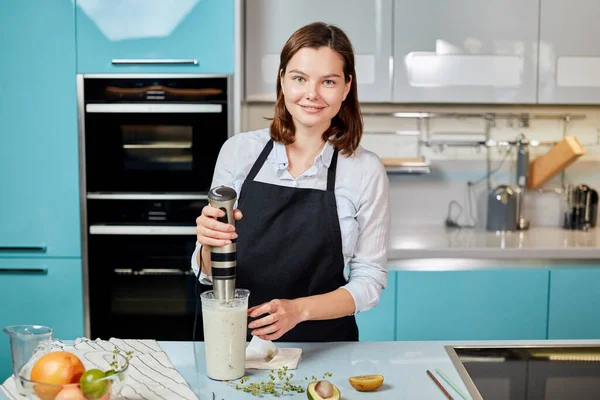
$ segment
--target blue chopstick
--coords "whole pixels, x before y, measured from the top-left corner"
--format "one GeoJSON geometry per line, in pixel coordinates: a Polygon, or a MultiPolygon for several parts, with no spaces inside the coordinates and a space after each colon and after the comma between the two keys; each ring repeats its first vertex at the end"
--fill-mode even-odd
{"type": "Polygon", "coordinates": [[[452,387],[462,398],[466,400],[470,400],[470,399],[462,390],[458,388],[458,386],[445,375],[440,369],[435,369],[436,373],[440,375],[442,379],[452,387]]]}

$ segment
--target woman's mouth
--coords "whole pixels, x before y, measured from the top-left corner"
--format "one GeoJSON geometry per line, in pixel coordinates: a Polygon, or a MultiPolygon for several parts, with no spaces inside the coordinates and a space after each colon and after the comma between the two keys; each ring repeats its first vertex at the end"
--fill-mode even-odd
{"type": "Polygon", "coordinates": [[[320,111],[326,107],[313,106],[301,105],[300,106],[301,108],[306,111],[311,113],[315,113],[320,111]]]}

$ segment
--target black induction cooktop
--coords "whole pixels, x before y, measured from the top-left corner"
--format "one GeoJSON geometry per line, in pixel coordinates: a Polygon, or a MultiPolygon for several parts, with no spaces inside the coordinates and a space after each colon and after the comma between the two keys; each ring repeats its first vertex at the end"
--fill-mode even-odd
{"type": "Polygon", "coordinates": [[[543,345],[539,346],[481,346],[477,347],[461,346],[445,346],[447,351],[468,390],[473,400],[600,400],[600,345],[543,345]]]}

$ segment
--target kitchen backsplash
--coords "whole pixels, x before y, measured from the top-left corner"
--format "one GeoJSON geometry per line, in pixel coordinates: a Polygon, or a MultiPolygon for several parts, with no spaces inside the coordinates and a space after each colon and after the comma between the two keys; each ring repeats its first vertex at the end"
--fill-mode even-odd
{"type": "MultiPolygon", "coordinates": [[[[417,118],[395,118],[391,116],[364,116],[365,134],[362,141],[362,146],[376,153],[382,158],[423,156],[431,162],[431,174],[405,175],[390,174],[390,193],[392,208],[392,230],[400,230],[407,226],[424,225],[443,225],[449,211],[450,201],[455,201],[450,210],[451,217],[462,225],[485,226],[486,212],[486,148],[428,147],[419,143],[419,137],[389,134],[398,131],[414,131],[420,128],[417,118]],[[468,182],[479,182],[469,187],[468,182]]],[[[522,132],[529,140],[558,141],[565,135],[576,136],[586,150],[586,154],[565,170],[565,183],[585,183],[600,190],[600,107],[547,107],[491,106],[487,107],[435,106],[406,106],[363,104],[363,113],[422,112],[474,114],[499,113],[549,115],[567,114],[586,116],[581,120],[571,120],[566,125],[564,120],[545,120],[531,119],[527,127],[521,127],[519,120],[497,120],[490,132],[490,138],[497,140],[514,140],[522,132]]],[[[441,138],[450,139],[485,138],[485,120],[480,118],[433,118],[420,123],[421,140],[441,138]]],[[[561,196],[551,191],[561,186],[560,175],[544,185],[548,192],[528,192],[525,202],[525,216],[530,220],[531,226],[560,226],[561,196]]],[[[497,169],[491,178],[491,187],[501,184],[515,184],[516,151],[512,151],[506,156],[506,148],[491,148],[492,170],[497,169]]],[[[264,118],[273,116],[273,104],[251,103],[242,106],[241,121],[242,131],[268,127],[270,122],[264,118]]],[[[543,154],[551,147],[530,148],[530,160],[543,154]]]]}

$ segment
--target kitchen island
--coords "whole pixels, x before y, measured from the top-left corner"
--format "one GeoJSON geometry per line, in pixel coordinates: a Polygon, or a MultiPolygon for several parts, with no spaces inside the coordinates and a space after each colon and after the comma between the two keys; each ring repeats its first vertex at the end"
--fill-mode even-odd
{"type": "MultiPolygon", "coordinates": [[[[278,347],[299,347],[303,349],[302,358],[294,374],[301,379],[314,375],[319,378],[326,372],[330,372],[334,375],[328,379],[340,389],[343,400],[361,399],[392,399],[445,400],[445,396],[426,373],[426,369],[434,372],[437,367],[462,390],[467,394],[466,388],[445,349],[444,345],[534,345],[589,344],[600,345],[600,340],[562,341],[490,341],[378,342],[296,344],[280,343],[278,347]],[[361,393],[352,388],[348,381],[349,376],[380,373],[385,379],[383,386],[376,391],[361,393]]],[[[212,400],[213,392],[217,400],[253,399],[257,397],[237,390],[226,383],[213,381],[206,377],[204,358],[204,344],[187,342],[159,342],[176,368],[183,376],[201,400],[212,400]]],[[[246,370],[250,381],[268,381],[268,370],[246,370]]],[[[462,399],[448,385],[441,381],[455,399],[462,399]]],[[[306,393],[285,396],[284,398],[306,398],[306,393]]],[[[262,398],[275,398],[270,395],[262,398]]]]}
{"type": "MultiPolygon", "coordinates": [[[[484,374],[484,385],[498,395],[497,399],[510,399],[508,390],[517,391],[517,398],[522,398],[525,382],[537,383],[536,387],[553,384],[552,379],[556,378],[571,390],[570,394],[587,394],[586,399],[598,392],[598,381],[600,377],[597,366],[597,357],[589,360],[588,355],[599,354],[600,340],[555,340],[517,341],[500,340],[496,341],[448,341],[301,343],[278,343],[278,348],[297,347],[303,350],[297,369],[287,371],[295,374],[290,383],[306,388],[308,382],[303,378],[315,376],[319,379],[327,372],[333,375],[327,379],[338,387],[344,400],[379,399],[443,400],[447,398],[426,373],[429,369],[454,399],[463,399],[453,387],[437,374],[438,368],[463,393],[470,397],[466,385],[444,346],[479,347],[483,346],[510,347],[536,347],[593,346],[592,352],[586,351],[579,364],[566,369],[564,362],[553,362],[551,366],[544,362],[515,369],[514,361],[506,363],[496,359],[486,359],[484,365],[494,361],[493,375],[484,374]],[[359,392],[350,386],[348,379],[353,375],[381,374],[385,379],[383,385],[374,392],[359,392]],[[588,373],[581,373],[581,366],[588,369],[588,373]],[[571,377],[569,383],[563,378],[571,377]]],[[[173,368],[183,377],[194,394],[201,400],[238,400],[258,398],[275,399],[273,395],[256,396],[235,389],[235,381],[230,383],[211,380],[206,376],[204,342],[157,342],[169,359],[170,363],[156,352],[138,363],[131,373],[136,373],[137,378],[129,381],[128,400],[161,398],[168,400],[180,399],[177,393],[188,393],[187,389],[156,391],[166,397],[149,397],[146,390],[158,387],[173,387],[173,382],[183,382],[170,372],[158,372],[160,368],[173,368]],[[159,386],[147,386],[140,374],[147,378],[159,376],[163,379],[154,380],[159,386]],[[150,358],[159,363],[149,370],[146,364],[150,358]],[[133,393],[144,393],[144,398],[133,393]]],[[[269,370],[246,369],[246,375],[250,382],[268,382],[269,370]]],[[[281,398],[298,399],[306,398],[306,393],[289,393],[281,398]]],[[[559,400],[574,398],[553,392],[551,398],[559,400]]],[[[0,400],[8,399],[0,389],[0,400]]],[[[189,392],[186,399],[194,400],[189,392]]],[[[540,400],[548,397],[539,397],[539,391],[535,392],[540,400]]],[[[152,349],[156,346],[146,344],[147,348],[152,349]]],[[[538,354],[549,353],[538,349],[538,354]]],[[[570,358],[572,353],[561,353],[570,358]]],[[[12,396],[10,400],[15,400],[20,396],[12,396]]],[[[552,353],[560,356],[560,351],[552,353]]]]}

